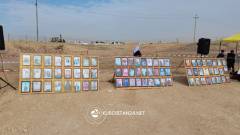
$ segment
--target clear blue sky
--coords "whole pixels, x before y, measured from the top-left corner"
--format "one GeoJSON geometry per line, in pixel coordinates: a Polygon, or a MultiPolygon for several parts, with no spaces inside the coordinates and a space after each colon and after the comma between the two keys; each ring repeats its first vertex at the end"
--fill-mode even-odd
{"type": "MultiPolygon", "coordinates": [[[[224,37],[240,32],[240,15],[239,17],[240,9],[240,0],[203,0],[199,1],[193,0],[70,0],[39,0],[39,16],[40,38],[42,39],[47,38],[61,34],[68,39],[96,40],[151,41],[156,41],[160,40],[167,41],[173,41],[178,38],[181,41],[191,41],[193,37],[193,17],[196,13],[199,15],[197,37],[209,37],[213,39],[224,37]]],[[[4,27],[5,31],[5,35],[10,34],[10,37],[15,38],[35,38],[36,33],[35,26],[35,8],[34,6],[35,0],[0,0],[0,22],[4,27]]]]}

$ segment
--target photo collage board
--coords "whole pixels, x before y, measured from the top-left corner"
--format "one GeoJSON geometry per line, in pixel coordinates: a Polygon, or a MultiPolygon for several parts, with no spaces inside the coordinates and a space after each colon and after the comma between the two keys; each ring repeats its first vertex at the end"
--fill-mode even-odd
{"type": "Polygon", "coordinates": [[[38,54],[20,54],[19,87],[19,93],[23,94],[42,93],[60,93],[69,92],[92,91],[97,91],[99,88],[99,78],[98,80],[99,72],[99,64],[98,57],[91,56],[73,55],[64,55],[38,54]]]}
{"type": "Polygon", "coordinates": [[[228,83],[230,82],[230,78],[227,72],[228,72],[227,63],[225,59],[221,58],[188,58],[190,59],[185,59],[184,64],[185,62],[185,66],[188,82],[189,86],[193,86],[210,85],[217,84],[228,83]]]}
{"type": "Polygon", "coordinates": [[[171,70],[171,63],[170,59],[166,58],[136,57],[115,57],[115,87],[118,88],[133,88],[144,87],[148,88],[172,86],[173,84],[173,80],[171,70]]]}

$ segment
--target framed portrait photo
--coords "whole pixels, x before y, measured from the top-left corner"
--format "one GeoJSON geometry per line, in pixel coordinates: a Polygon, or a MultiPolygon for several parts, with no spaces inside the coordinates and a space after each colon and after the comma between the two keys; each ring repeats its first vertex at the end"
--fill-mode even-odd
{"type": "Polygon", "coordinates": [[[210,75],[209,72],[208,68],[203,68],[203,71],[205,76],[209,76],[210,75]]]}
{"type": "Polygon", "coordinates": [[[207,66],[207,62],[204,58],[202,61],[202,66],[207,66]]]}
{"type": "Polygon", "coordinates": [[[79,69],[74,69],[74,78],[78,79],[81,78],[81,70],[79,69]]]}
{"type": "Polygon", "coordinates": [[[141,58],[141,66],[147,66],[147,59],[145,58],[141,58]]]}
{"type": "Polygon", "coordinates": [[[172,78],[166,78],[166,82],[167,86],[172,86],[173,84],[172,78]]]}
{"type": "Polygon", "coordinates": [[[198,87],[199,86],[201,85],[200,78],[195,78],[195,83],[198,87]]]}
{"type": "Polygon", "coordinates": [[[126,58],[122,58],[122,66],[128,66],[128,59],[126,58]]]}
{"type": "Polygon", "coordinates": [[[131,87],[135,87],[136,86],[136,82],[134,78],[130,78],[129,81],[129,86],[131,87]]]}
{"type": "Polygon", "coordinates": [[[159,62],[158,59],[153,59],[153,66],[159,66],[159,62]]]}
{"type": "Polygon", "coordinates": [[[72,65],[71,62],[71,56],[65,56],[64,59],[64,66],[71,66],[72,65]]]}
{"type": "Polygon", "coordinates": [[[46,92],[52,92],[52,82],[50,81],[45,81],[43,87],[44,85],[43,91],[46,92]]]}
{"type": "Polygon", "coordinates": [[[85,91],[89,90],[89,81],[83,81],[83,90],[85,91]]]}
{"type": "Polygon", "coordinates": [[[148,86],[150,87],[154,87],[154,79],[150,78],[148,80],[148,86]]]}
{"type": "Polygon", "coordinates": [[[91,66],[95,66],[94,67],[98,65],[98,58],[96,57],[92,57],[91,60],[91,66]]]}
{"type": "Polygon", "coordinates": [[[33,81],[32,84],[32,92],[41,92],[41,82],[39,81],[33,81]]]}
{"type": "Polygon", "coordinates": [[[199,68],[198,71],[199,69],[199,74],[200,76],[204,76],[204,72],[203,68],[199,68]]]}
{"type": "Polygon", "coordinates": [[[36,66],[41,66],[41,56],[39,55],[37,55],[33,57],[33,65],[36,66]]]}
{"type": "Polygon", "coordinates": [[[167,76],[171,76],[171,69],[169,68],[165,68],[165,75],[167,76]]]}
{"type": "Polygon", "coordinates": [[[207,77],[206,79],[207,85],[211,85],[212,83],[211,77],[207,77]]]}
{"type": "Polygon", "coordinates": [[[195,86],[195,79],[191,77],[189,78],[188,79],[189,86],[195,86]]]}
{"type": "Polygon", "coordinates": [[[36,79],[40,79],[41,77],[41,69],[40,69],[36,68],[38,69],[33,69],[33,78],[36,79]]]}
{"type": "Polygon", "coordinates": [[[62,69],[60,68],[56,68],[55,71],[55,78],[57,79],[61,79],[62,77],[62,69]]]}
{"type": "Polygon", "coordinates": [[[147,68],[147,75],[149,76],[153,76],[153,68],[147,68]]]}
{"type": "Polygon", "coordinates": [[[81,81],[75,81],[74,84],[74,88],[75,92],[80,92],[81,90],[81,81]]]}
{"type": "Polygon", "coordinates": [[[154,76],[159,76],[159,69],[158,68],[154,68],[154,76]]]}
{"type": "Polygon", "coordinates": [[[193,72],[191,68],[188,68],[187,71],[187,75],[189,76],[193,76],[193,72]]]}
{"type": "Polygon", "coordinates": [[[44,65],[47,66],[51,66],[52,64],[52,56],[44,56],[44,65]]]}
{"type": "Polygon", "coordinates": [[[23,68],[22,71],[22,78],[25,79],[30,79],[31,75],[31,73],[30,68],[23,68]]]}
{"type": "Polygon", "coordinates": [[[123,87],[129,87],[130,83],[129,85],[129,80],[130,79],[127,78],[123,79],[123,87]]]}
{"type": "Polygon", "coordinates": [[[154,86],[156,87],[160,87],[161,85],[160,79],[159,78],[155,78],[154,81],[154,86]]]}
{"type": "Polygon", "coordinates": [[[84,57],[83,60],[83,66],[88,67],[86,66],[90,66],[89,62],[89,58],[88,57],[84,57]]]}
{"type": "Polygon", "coordinates": [[[129,74],[128,69],[129,68],[125,68],[121,70],[124,70],[122,72],[124,77],[128,77],[129,74]]]}
{"type": "Polygon", "coordinates": [[[204,77],[200,78],[200,80],[202,85],[206,85],[207,83],[205,78],[204,77]]]}
{"type": "Polygon", "coordinates": [[[72,69],[65,69],[65,73],[64,76],[67,80],[68,79],[72,78],[72,69]]]}
{"type": "Polygon", "coordinates": [[[115,58],[115,65],[117,66],[121,66],[121,58],[115,58]]]}
{"type": "Polygon", "coordinates": [[[212,61],[212,66],[217,66],[217,60],[215,59],[213,60],[212,61]]]}
{"type": "Polygon", "coordinates": [[[198,68],[193,68],[193,75],[195,76],[199,76],[198,68]]]}
{"type": "Polygon", "coordinates": [[[164,59],[164,62],[165,66],[170,67],[171,66],[170,61],[170,59],[164,59]]]}
{"type": "Polygon", "coordinates": [[[122,70],[119,68],[118,67],[115,71],[115,75],[118,77],[121,77],[122,75],[122,70]]]}
{"type": "Polygon", "coordinates": [[[140,66],[141,64],[141,58],[134,58],[134,65],[136,66],[140,66]]]}
{"type": "Polygon", "coordinates": [[[91,69],[91,78],[96,79],[98,78],[98,69],[91,69]]]}
{"type": "Polygon", "coordinates": [[[77,67],[81,66],[81,62],[80,57],[74,57],[73,62],[74,66],[79,66],[77,67]]]}
{"type": "Polygon", "coordinates": [[[61,92],[62,90],[62,82],[60,81],[55,81],[54,86],[54,91],[57,92],[61,92]]]}
{"type": "Polygon", "coordinates": [[[22,64],[25,66],[30,66],[31,64],[31,60],[30,55],[23,55],[22,58],[22,64]]]}
{"type": "Polygon", "coordinates": [[[94,80],[95,81],[91,81],[91,90],[95,91],[98,90],[98,81],[94,80]]]}
{"type": "Polygon", "coordinates": [[[212,66],[212,60],[208,59],[207,62],[207,66],[212,66]]]}
{"type": "Polygon", "coordinates": [[[163,68],[158,69],[160,70],[160,76],[165,76],[165,69],[163,68]]]}
{"type": "Polygon", "coordinates": [[[160,67],[165,66],[165,64],[164,59],[159,59],[159,66],[162,66],[160,67]]]}
{"type": "Polygon", "coordinates": [[[122,79],[116,79],[116,87],[122,87],[123,85],[122,79]]]}
{"type": "Polygon", "coordinates": [[[143,87],[147,87],[148,85],[148,79],[144,78],[142,80],[142,85],[143,87]]]}
{"type": "Polygon", "coordinates": [[[21,84],[21,93],[29,93],[30,91],[30,81],[22,81],[21,84]]]}
{"type": "Polygon", "coordinates": [[[136,69],[135,73],[136,71],[136,76],[139,77],[141,76],[141,68],[136,68],[135,71],[136,69]]]}
{"type": "Polygon", "coordinates": [[[195,59],[191,60],[192,62],[192,66],[195,67],[197,66],[197,61],[195,59]]]}
{"type": "Polygon", "coordinates": [[[222,60],[221,59],[217,59],[217,64],[218,66],[222,66],[222,60]]]}
{"type": "Polygon", "coordinates": [[[47,79],[51,79],[52,77],[52,69],[44,69],[44,78],[47,79]]]}
{"type": "Polygon", "coordinates": [[[134,58],[128,58],[128,64],[129,66],[133,66],[134,64],[134,58]]]}
{"type": "Polygon", "coordinates": [[[142,76],[147,76],[147,68],[142,68],[141,71],[142,76]]]}
{"type": "Polygon", "coordinates": [[[129,75],[130,77],[134,77],[135,75],[135,69],[134,68],[130,68],[129,71],[129,75]]]}
{"type": "Polygon", "coordinates": [[[202,60],[200,59],[195,60],[197,61],[197,66],[202,66],[202,60]]]}
{"type": "Polygon", "coordinates": [[[64,92],[70,92],[72,89],[72,81],[68,80],[65,80],[64,83],[64,92]]]}
{"type": "Polygon", "coordinates": [[[90,78],[90,74],[89,69],[83,69],[83,78],[86,79],[90,78]]]}
{"type": "Polygon", "coordinates": [[[165,87],[166,85],[167,87],[166,79],[165,78],[161,78],[160,80],[161,82],[161,86],[165,87]]]}
{"type": "Polygon", "coordinates": [[[142,82],[140,78],[136,78],[136,85],[137,87],[141,87],[142,86],[142,82]]]}
{"type": "Polygon", "coordinates": [[[55,56],[55,61],[54,59],[55,63],[55,66],[62,66],[62,57],[60,56],[55,56]]]}
{"type": "Polygon", "coordinates": [[[147,58],[147,66],[153,66],[153,60],[151,58],[147,58]]]}

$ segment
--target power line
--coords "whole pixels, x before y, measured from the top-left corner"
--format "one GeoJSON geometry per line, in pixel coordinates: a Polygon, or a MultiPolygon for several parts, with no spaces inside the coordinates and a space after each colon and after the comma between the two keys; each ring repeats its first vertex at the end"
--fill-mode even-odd
{"type": "Polygon", "coordinates": [[[194,44],[196,42],[196,38],[197,24],[197,19],[201,18],[196,14],[195,15],[193,18],[194,18],[194,29],[193,40],[194,44]]]}
{"type": "Polygon", "coordinates": [[[35,7],[36,5],[36,30],[37,42],[39,41],[39,34],[38,21],[38,0],[36,0],[35,7]]]}

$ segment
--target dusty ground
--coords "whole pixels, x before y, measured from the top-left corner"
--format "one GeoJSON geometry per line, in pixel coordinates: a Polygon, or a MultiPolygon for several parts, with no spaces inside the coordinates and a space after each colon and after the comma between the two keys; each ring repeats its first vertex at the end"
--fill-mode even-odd
{"type": "MultiPolygon", "coordinates": [[[[235,81],[229,84],[203,87],[188,87],[183,68],[173,72],[175,76],[174,86],[160,89],[140,90],[116,90],[108,80],[111,79],[113,71],[113,56],[118,56],[131,55],[131,51],[132,45],[113,47],[103,46],[93,47],[70,45],[64,46],[64,52],[56,51],[57,44],[48,44],[44,43],[38,44],[27,42],[12,42],[7,44],[9,50],[4,56],[4,61],[18,61],[18,54],[21,52],[61,53],[79,53],[83,51],[89,50],[89,54],[100,56],[100,75],[100,90],[97,92],[84,92],[77,94],[70,93],[64,94],[26,95],[18,95],[16,91],[12,90],[8,87],[0,91],[0,135],[74,135],[78,134],[89,135],[103,135],[121,134],[140,135],[236,135],[240,134],[240,83],[235,81]],[[145,111],[144,116],[109,116],[99,124],[92,124],[91,120],[87,119],[88,108],[92,106],[99,106],[112,111],[117,110],[138,110],[145,111]]],[[[173,44],[164,44],[160,45],[147,45],[141,48],[145,56],[157,56],[161,57],[166,56],[172,58],[174,66],[178,66],[185,56],[178,56],[178,54],[195,54],[193,45],[173,44]]],[[[18,63],[6,64],[4,68],[11,69],[11,72],[7,72],[8,80],[16,87],[18,83],[18,63]]],[[[218,46],[212,46],[212,50],[211,55],[214,56],[217,50],[218,46]]]]}

